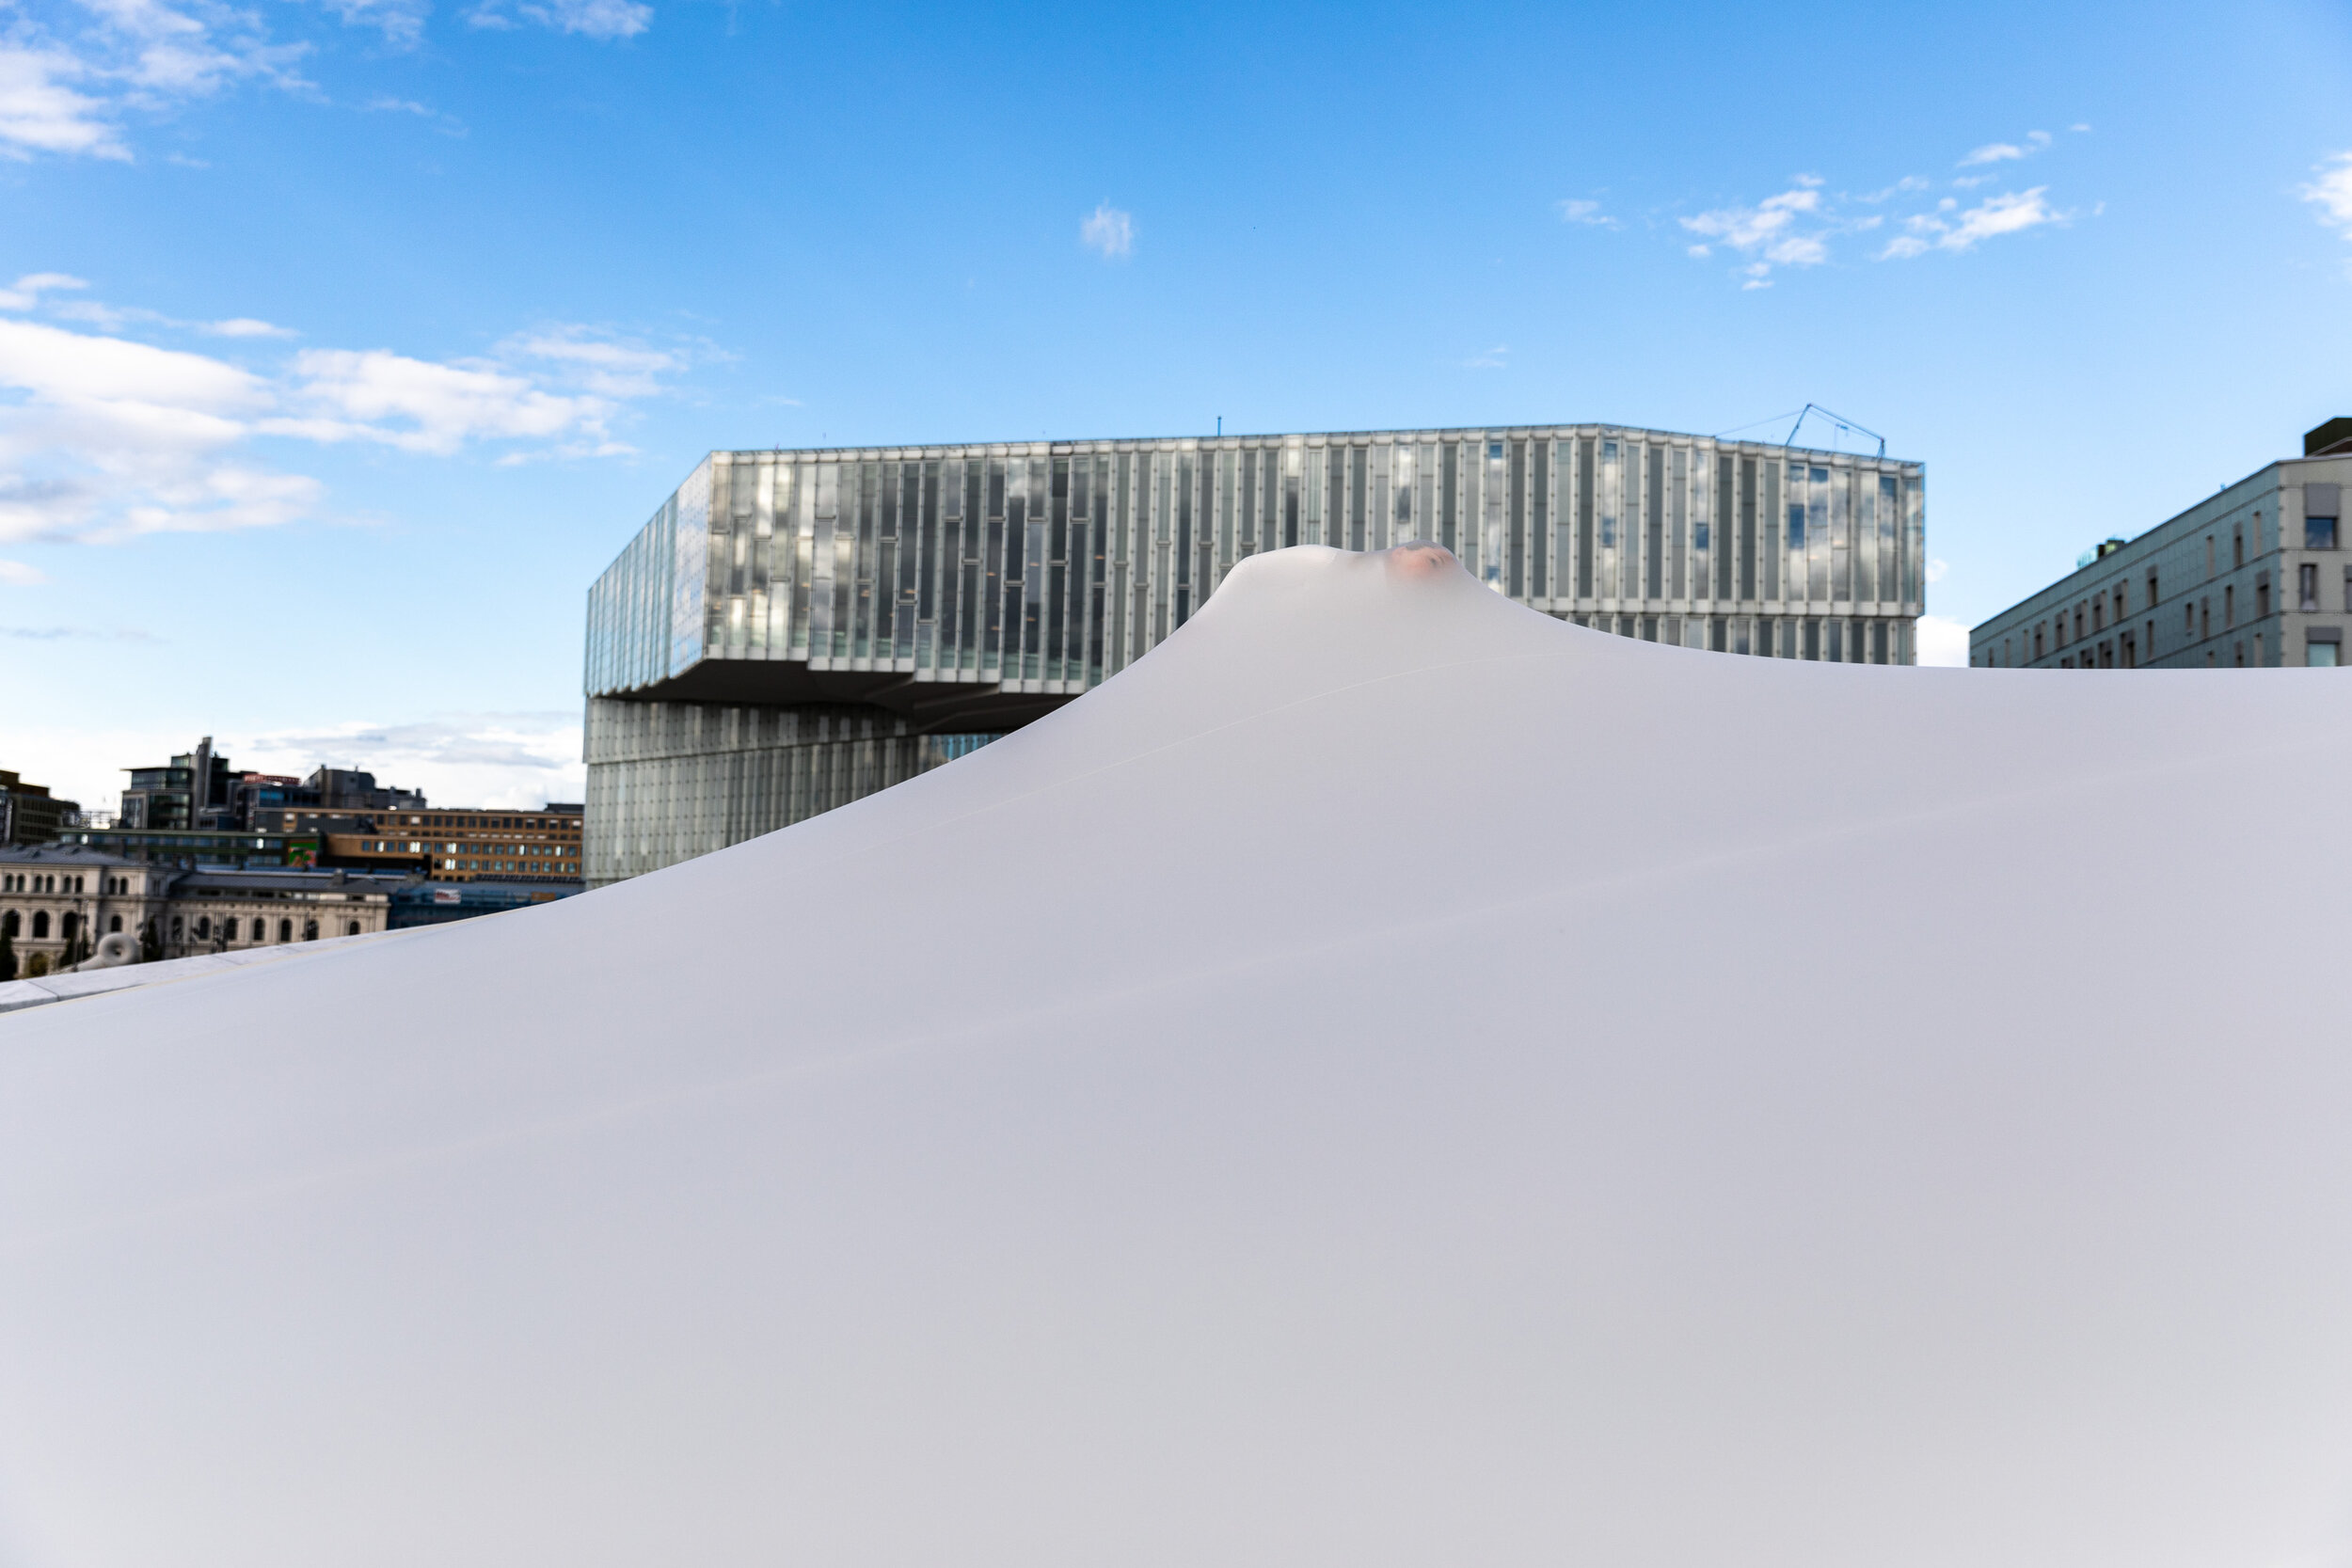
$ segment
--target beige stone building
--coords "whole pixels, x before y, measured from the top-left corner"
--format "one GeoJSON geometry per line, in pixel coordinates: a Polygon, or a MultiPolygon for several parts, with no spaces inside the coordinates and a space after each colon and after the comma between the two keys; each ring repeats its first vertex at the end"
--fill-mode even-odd
{"type": "Polygon", "coordinates": [[[85,949],[108,933],[121,932],[150,942],[152,956],[168,958],[255,946],[372,933],[389,927],[392,894],[417,879],[331,870],[183,870],[73,847],[0,847],[0,930],[8,934],[22,977],[39,956],[45,970],[61,964],[69,943],[82,938],[85,949]]]}

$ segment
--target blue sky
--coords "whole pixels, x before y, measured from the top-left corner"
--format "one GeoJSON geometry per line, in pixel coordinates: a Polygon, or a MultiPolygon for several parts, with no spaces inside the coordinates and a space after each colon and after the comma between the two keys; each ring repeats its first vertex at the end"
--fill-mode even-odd
{"type": "Polygon", "coordinates": [[[1929,465],[1931,642],[2058,576],[2095,538],[2137,532],[2276,456],[2352,399],[2352,11],[2320,5],[1945,8],[1897,21],[1866,8],[1390,8],[924,9],[645,0],[31,0],[0,19],[0,766],[110,807],[119,773],[214,733],[241,767],[368,766],[448,805],[577,799],[580,642],[584,588],[705,451],[718,447],[1275,430],[1602,420],[1719,434],[1819,402],[1929,465]]]}

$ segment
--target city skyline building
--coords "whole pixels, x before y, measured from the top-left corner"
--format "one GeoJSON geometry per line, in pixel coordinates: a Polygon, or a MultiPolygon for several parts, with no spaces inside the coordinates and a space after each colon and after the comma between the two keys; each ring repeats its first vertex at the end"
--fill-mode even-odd
{"type": "Polygon", "coordinates": [[[2085,552],[2076,570],[1972,629],[1969,663],[1975,667],[2089,669],[2337,666],[2352,614],[2352,564],[2346,563],[2340,520],[2344,489],[2352,483],[2352,418],[2337,418],[2305,434],[2305,456],[2277,460],[2132,539],[2109,538],[2085,552]]]}
{"type": "Polygon", "coordinates": [[[1914,663],[1924,578],[1924,470],[1919,463],[1616,426],[1583,425],[711,452],[647,521],[589,592],[585,653],[586,879],[592,886],[644,873],[798,821],[962,754],[1108,679],[1181,626],[1249,554],[1306,544],[1370,551],[1421,537],[1442,545],[1490,589],[1559,618],[1625,636],[1728,653],[1882,664],[1914,663]]]}

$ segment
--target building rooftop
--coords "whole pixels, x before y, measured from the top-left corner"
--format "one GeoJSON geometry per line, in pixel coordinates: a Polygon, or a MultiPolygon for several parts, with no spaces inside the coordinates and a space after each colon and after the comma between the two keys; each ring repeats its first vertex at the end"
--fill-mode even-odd
{"type": "Polygon", "coordinates": [[[36,863],[46,865],[62,865],[86,868],[98,867],[140,867],[144,863],[77,845],[53,843],[36,846],[0,846],[0,863],[18,864],[36,863]]]}

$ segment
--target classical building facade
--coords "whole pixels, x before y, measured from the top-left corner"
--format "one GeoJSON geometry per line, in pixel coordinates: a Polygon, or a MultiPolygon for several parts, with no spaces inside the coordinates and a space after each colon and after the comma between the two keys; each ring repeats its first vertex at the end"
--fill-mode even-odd
{"type": "Polygon", "coordinates": [[[1416,537],[1440,542],[1490,588],[1550,614],[1615,634],[1734,654],[1910,664],[1923,590],[1924,471],[1915,463],[1601,425],[847,450],[712,452],[662,505],[590,591],[586,634],[586,876],[591,886],[639,874],[798,821],[963,753],[1106,680],[1175,630],[1248,554],[1306,544],[1372,551],[1416,537]]]}
{"type": "Polygon", "coordinates": [[[2076,571],[1973,628],[1970,663],[1979,667],[2088,669],[2337,666],[2352,616],[2352,557],[2345,554],[2341,516],[2344,490],[2352,483],[2352,419],[2336,419],[2306,435],[2306,456],[2273,463],[2135,538],[2107,540],[2084,555],[2076,571]]]}
{"type": "Polygon", "coordinates": [[[35,955],[54,968],[78,938],[84,949],[114,931],[153,939],[159,958],[179,958],[236,948],[372,933],[390,927],[393,894],[416,880],[404,877],[274,868],[187,870],[75,846],[0,847],[0,929],[8,933],[22,976],[35,955]]]}

